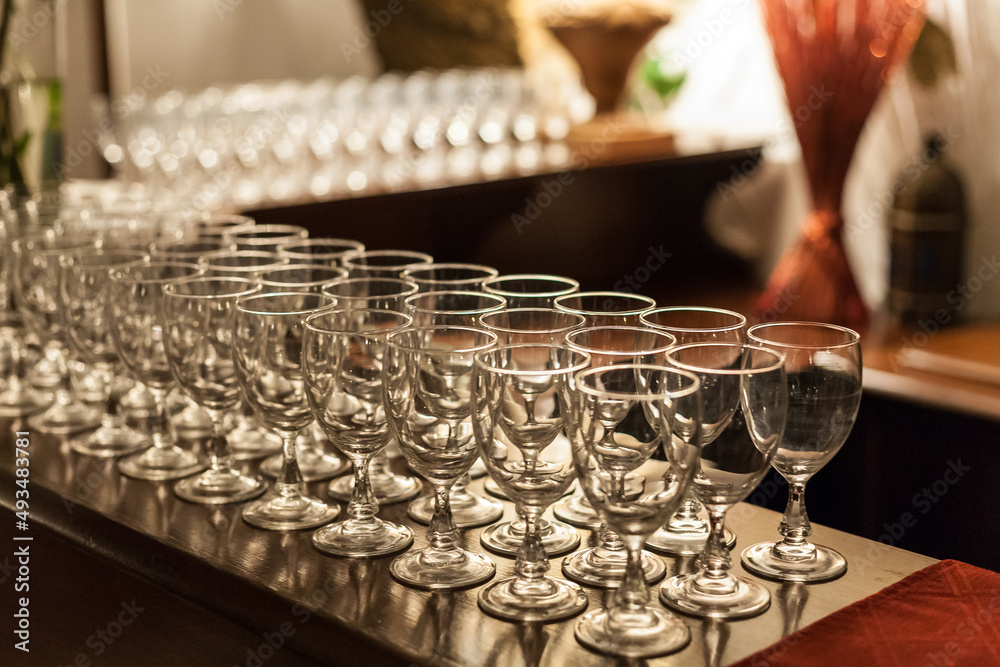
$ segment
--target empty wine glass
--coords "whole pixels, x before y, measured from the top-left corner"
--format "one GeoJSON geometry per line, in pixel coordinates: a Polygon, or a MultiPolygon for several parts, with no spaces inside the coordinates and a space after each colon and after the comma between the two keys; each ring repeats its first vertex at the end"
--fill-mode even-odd
{"type": "Polygon", "coordinates": [[[278,268],[258,273],[257,278],[264,292],[291,291],[307,291],[319,294],[324,286],[335,281],[346,279],[348,273],[346,269],[330,266],[322,266],[314,264],[288,264],[278,268]]]}
{"type": "Polygon", "coordinates": [[[72,439],[69,444],[74,451],[90,456],[109,457],[125,455],[151,446],[152,442],[142,433],[128,425],[120,409],[120,403],[124,390],[121,377],[122,361],[113,342],[108,298],[111,269],[141,264],[149,256],[140,251],[84,248],[68,251],[61,256],[60,299],[69,339],[81,359],[90,364],[100,373],[105,407],[99,428],[92,433],[72,439]]]}
{"type": "Polygon", "coordinates": [[[588,326],[611,326],[615,325],[634,326],[639,324],[641,314],[656,307],[655,300],[647,296],[623,292],[577,292],[556,297],[553,301],[553,306],[558,310],[580,314],[586,318],[588,326]]]}
{"type": "Polygon", "coordinates": [[[118,469],[129,477],[151,480],[180,479],[202,470],[206,465],[198,456],[177,446],[177,440],[167,413],[167,395],[176,384],[167,360],[164,344],[164,327],[162,305],[164,285],[171,280],[200,275],[203,269],[194,263],[155,261],[111,270],[108,292],[108,306],[111,322],[111,335],[120,357],[133,376],[144,383],[154,395],[151,417],[148,422],[153,446],[143,452],[125,457],[118,462],[118,469]]]}
{"type": "Polygon", "coordinates": [[[270,252],[276,252],[281,245],[297,240],[306,239],[309,231],[302,226],[277,224],[257,225],[250,228],[234,230],[227,234],[226,238],[235,244],[239,250],[244,250],[270,252]]]}
{"type": "Polygon", "coordinates": [[[479,291],[485,281],[498,275],[498,271],[492,267],[476,264],[454,263],[432,263],[424,265],[414,265],[404,270],[400,277],[417,283],[421,292],[426,292],[452,290],[462,290],[479,291]]]}
{"type": "Polygon", "coordinates": [[[287,257],[292,264],[318,264],[336,267],[341,266],[343,257],[348,253],[362,251],[366,248],[362,243],[353,240],[334,238],[308,238],[286,241],[277,246],[277,251],[280,256],[287,257]]]}
{"type": "Polygon", "coordinates": [[[241,391],[233,359],[233,326],[237,299],[257,293],[261,288],[248,278],[196,276],[174,280],[164,286],[163,316],[165,348],[172,372],[181,388],[212,416],[213,432],[209,445],[209,469],[198,475],[181,480],[174,487],[176,494],[183,499],[196,503],[219,504],[248,500],[263,493],[266,487],[261,479],[248,477],[234,469],[224,421],[225,411],[230,410],[239,403],[241,391]]]}
{"type": "Polygon", "coordinates": [[[551,308],[556,297],[567,295],[579,292],[579,282],[571,278],[542,274],[511,274],[498,276],[484,282],[482,291],[501,296],[506,300],[508,308],[551,308]]]}
{"type": "MultiPolygon", "coordinates": [[[[338,309],[381,309],[403,313],[405,298],[417,293],[418,287],[415,283],[395,278],[374,277],[370,278],[352,278],[335,282],[323,287],[321,292],[334,298],[338,309]]],[[[389,461],[384,448],[371,459],[369,466],[369,482],[373,492],[379,503],[388,504],[408,500],[419,494],[422,489],[422,483],[415,477],[393,473],[389,468],[389,461]]],[[[330,483],[327,490],[331,497],[346,502],[353,496],[354,477],[343,477],[330,483]]]]}
{"type": "Polygon", "coordinates": [[[470,391],[475,353],[489,349],[496,344],[497,336],[491,332],[463,327],[423,327],[396,332],[390,335],[384,370],[387,420],[409,465],[434,486],[435,510],[428,528],[426,548],[410,551],[396,558],[389,567],[392,575],[404,584],[431,589],[450,589],[476,585],[492,578],[496,566],[487,556],[462,549],[458,544],[459,534],[451,516],[449,488],[469,470],[478,455],[473,430],[474,411],[470,391]]]}
{"type": "Polygon", "coordinates": [[[563,434],[563,419],[569,408],[564,404],[570,393],[566,385],[571,375],[584,369],[589,361],[588,355],[560,345],[544,344],[501,345],[476,355],[472,386],[475,437],[490,475],[516,505],[518,513],[525,522],[523,541],[517,553],[514,576],[493,583],[480,592],[479,605],[488,613],[507,620],[549,622],[573,616],[587,607],[587,595],[577,584],[545,575],[550,566],[541,540],[539,521],[544,510],[565,493],[575,478],[572,448],[563,434]]]}
{"type": "Polygon", "coordinates": [[[584,370],[576,376],[572,387],[575,404],[566,414],[580,486],[603,521],[623,539],[627,549],[627,563],[623,579],[608,608],[592,610],[577,621],[574,634],[580,643],[603,654],[634,658],[647,658],[679,651],[690,641],[690,632],[680,619],[659,607],[652,606],[642,563],[642,547],[647,537],[660,527],[681,502],[697,469],[699,433],[701,421],[698,377],[686,371],[660,366],[630,363],[584,370]],[[676,423],[682,415],[687,439],[673,437],[676,423]],[[662,447],[666,461],[650,460],[653,454],[662,447]]]}
{"type": "Polygon", "coordinates": [[[340,264],[349,270],[351,278],[399,278],[406,269],[419,264],[428,264],[434,261],[431,255],[419,252],[406,250],[367,250],[352,252],[343,256],[340,264]]]}
{"type": "MultiPolygon", "coordinates": [[[[499,345],[534,344],[558,344],[564,342],[567,332],[582,327],[586,319],[581,315],[559,311],[549,308],[517,308],[497,311],[481,315],[479,319],[482,327],[497,334],[499,345]]],[[[515,557],[524,541],[526,525],[520,514],[516,520],[496,523],[484,529],[479,538],[483,546],[497,553],[515,557]]],[[[558,556],[575,550],[580,544],[580,534],[572,525],[559,521],[538,517],[538,533],[547,556],[558,556]]],[[[504,499],[508,499],[501,487],[490,477],[483,486],[491,494],[504,499]]],[[[557,435],[557,439],[564,439],[565,435],[557,435]]]]}
{"type": "MultiPolygon", "coordinates": [[[[780,441],[787,414],[788,396],[782,355],[766,348],[728,343],[697,343],[677,347],[667,354],[670,364],[699,376],[703,408],[700,441],[690,443],[699,446],[700,462],[692,487],[708,511],[711,529],[695,572],[674,576],[663,583],[660,590],[660,600],[669,607],[691,615],[724,619],[744,618],[764,612],[771,602],[767,588],[746,577],[737,576],[730,572],[731,558],[723,536],[727,510],[755,489],[769,468],[771,458],[780,441]]],[[[679,437],[687,437],[684,428],[674,430],[679,437]]],[[[677,414],[678,423],[688,416],[677,414]]]]}
{"type": "Polygon", "coordinates": [[[52,404],[42,412],[31,415],[26,422],[30,427],[43,433],[70,434],[98,426],[101,419],[100,412],[82,403],[74,394],[69,367],[70,341],[59,294],[61,269],[60,258],[66,251],[75,247],[96,247],[96,240],[92,237],[64,236],[51,229],[37,234],[24,236],[13,241],[11,246],[14,254],[14,290],[24,322],[32,333],[51,351],[55,364],[56,385],[52,404]]]}
{"type": "MultiPolygon", "coordinates": [[[[413,318],[414,326],[430,326],[441,325],[478,327],[480,315],[501,310],[505,307],[505,300],[497,295],[465,290],[444,290],[416,294],[405,299],[405,312],[413,318]]],[[[491,524],[503,515],[503,506],[499,501],[473,493],[468,488],[472,474],[466,474],[452,486],[450,502],[454,521],[460,528],[491,524]]],[[[429,523],[434,510],[434,499],[429,495],[413,501],[408,508],[409,517],[423,523],[429,523]]]]}
{"type": "Polygon", "coordinates": [[[804,494],[806,482],[838,453],[852,429],[861,399],[862,367],[860,337],[856,331],[830,324],[803,322],[775,322],[753,326],[748,332],[749,341],[784,354],[788,384],[788,416],[783,438],[772,460],[772,465],[789,483],[789,500],[779,528],[782,540],[756,544],[744,550],[741,557],[744,568],[755,574],[784,581],[803,582],[820,582],[841,576],[847,569],[846,559],[834,549],[809,542],[811,528],[805,508],[804,494]]]}
{"type": "MultiPolygon", "coordinates": [[[[554,510],[556,516],[571,523],[578,522],[597,531],[598,545],[574,553],[563,561],[562,569],[565,576],[582,584],[601,587],[617,587],[621,583],[627,563],[626,546],[614,530],[601,523],[599,516],[589,503],[585,494],[580,492],[561,501],[554,510]]],[[[590,354],[592,366],[608,366],[625,363],[666,364],[666,353],[675,343],[674,337],[665,332],[634,326],[602,326],[577,329],[566,334],[566,344],[572,348],[590,354]]],[[[656,582],[664,576],[666,568],[662,560],[644,549],[640,557],[647,582],[656,582]]],[[[626,483],[634,484],[634,478],[626,476],[626,483]]]]}
{"type": "Polygon", "coordinates": [[[303,371],[310,406],[320,426],[337,448],[353,461],[355,481],[345,520],[315,531],[312,543],[323,552],[346,557],[375,557],[397,552],[413,543],[412,531],[405,526],[377,519],[378,504],[369,482],[368,470],[371,459],[388,444],[391,437],[385,405],[384,378],[387,337],[409,325],[412,320],[404,314],[388,310],[352,309],[329,311],[314,315],[307,319],[303,350],[303,371]]]}
{"type": "Polygon", "coordinates": [[[243,519],[256,527],[272,530],[294,530],[318,527],[333,520],[340,514],[339,508],[309,496],[298,468],[296,438],[315,420],[308,404],[303,378],[301,352],[305,318],[332,304],[331,298],[308,292],[272,292],[241,297],[237,300],[232,344],[237,374],[245,399],[263,424],[278,433],[282,440],[283,463],[274,485],[275,495],[251,502],[243,510],[243,519]]]}
{"type": "Polygon", "coordinates": [[[261,273],[279,268],[288,264],[289,260],[270,251],[221,249],[217,251],[202,254],[198,261],[206,267],[206,275],[218,277],[224,276],[247,277],[255,277],[261,273]]]}
{"type": "MultiPolygon", "coordinates": [[[[666,331],[675,337],[679,345],[699,342],[742,343],[746,340],[746,317],[736,312],[719,308],[695,306],[673,306],[653,309],[642,314],[639,319],[644,325],[666,331]]],[[[669,554],[692,555],[702,552],[710,531],[709,523],[700,516],[702,507],[693,491],[673,517],[647,540],[647,548],[669,554]]],[[[736,546],[736,534],[727,528],[725,534],[725,547],[730,550],[736,546]]]]}

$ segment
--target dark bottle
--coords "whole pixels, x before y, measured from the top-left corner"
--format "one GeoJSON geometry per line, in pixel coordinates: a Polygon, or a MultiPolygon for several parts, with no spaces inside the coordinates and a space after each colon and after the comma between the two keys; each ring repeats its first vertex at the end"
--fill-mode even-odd
{"type": "Polygon", "coordinates": [[[913,324],[927,320],[935,320],[943,326],[956,318],[955,306],[962,301],[954,298],[961,284],[966,220],[965,196],[961,179],[955,170],[944,163],[943,154],[948,147],[943,137],[935,133],[926,139],[924,149],[918,159],[910,161],[897,178],[897,193],[888,217],[891,244],[889,310],[903,322],[913,324]]]}

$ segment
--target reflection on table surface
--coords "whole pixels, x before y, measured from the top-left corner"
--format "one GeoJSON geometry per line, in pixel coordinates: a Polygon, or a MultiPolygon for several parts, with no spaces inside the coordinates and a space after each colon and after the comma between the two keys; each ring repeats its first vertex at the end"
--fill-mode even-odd
{"type": "MultiPolygon", "coordinates": [[[[175,497],[168,483],[145,482],[119,476],[113,461],[85,457],[70,451],[62,438],[31,434],[31,519],[82,547],[197,604],[255,630],[285,623],[312,627],[289,638],[290,647],[317,660],[332,660],[352,646],[365,658],[399,664],[442,665],[601,665],[609,660],[580,646],[573,635],[574,619],[546,625],[506,623],[485,615],[477,606],[478,588],[444,594],[408,588],[393,580],[388,570],[392,557],[369,560],[332,558],[317,551],[310,543],[311,531],[284,533],[258,530],[241,521],[239,505],[212,507],[187,503],[175,497]]],[[[677,654],[649,661],[655,665],[726,665],[779,641],[785,636],[934,562],[929,558],[816,525],[813,540],[836,547],[849,561],[848,574],[833,582],[808,586],[764,581],[772,596],[771,608],[760,617],[728,623],[692,618],[685,619],[692,633],[692,644],[677,654]]],[[[737,549],[776,536],[780,515],[742,502],[730,511],[727,523],[738,535],[737,549]]],[[[4,420],[0,451],[0,485],[4,507],[13,507],[13,432],[24,428],[22,421],[4,420]]],[[[409,525],[417,536],[413,549],[425,546],[425,527],[410,520],[404,503],[381,507],[380,516],[409,525]]],[[[666,559],[667,576],[692,569],[693,561],[666,559]]],[[[498,566],[497,577],[511,576],[515,561],[491,554],[498,566]]],[[[464,546],[480,551],[479,528],[463,532],[464,546]]],[[[589,588],[590,608],[607,603],[609,592],[589,588]]],[[[325,494],[325,482],[310,484],[313,494],[325,494]]],[[[551,559],[551,573],[560,573],[561,558],[551,559]]],[[[514,518],[514,507],[506,501],[504,519],[514,518]]],[[[583,544],[594,544],[595,536],[583,530],[583,544]]],[[[738,557],[733,558],[734,572],[743,574],[738,557]]],[[[482,478],[471,487],[482,492],[482,478]]]]}

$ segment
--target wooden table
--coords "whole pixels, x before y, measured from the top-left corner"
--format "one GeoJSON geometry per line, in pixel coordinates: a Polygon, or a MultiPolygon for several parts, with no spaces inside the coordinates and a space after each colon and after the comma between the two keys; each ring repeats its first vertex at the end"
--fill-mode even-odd
{"type": "MultiPolygon", "coordinates": [[[[330,558],[311,547],[310,532],[278,533],[255,529],[241,521],[238,505],[214,508],[186,503],[174,497],[168,484],[137,481],[118,475],[113,462],[73,454],[62,439],[32,433],[30,449],[30,530],[13,531],[13,431],[25,428],[22,422],[0,421],[0,503],[3,534],[36,535],[33,576],[36,627],[48,630],[33,637],[36,654],[48,660],[26,664],[261,665],[347,664],[452,665],[604,665],[614,661],[579,646],[573,635],[574,619],[547,625],[506,623],[486,615],[477,608],[477,589],[436,594],[399,585],[388,573],[391,557],[372,560],[330,558]],[[129,597],[140,600],[151,620],[96,656],[93,628],[103,628],[129,597]],[[70,595],[89,577],[97,579],[79,599],[70,595]],[[102,589],[108,591],[112,602],[98,605],[102,589]],[[45,646],[58,646],[56,654],[45,654],[45,646]]],[[[763,582],[772,593],[772,607],[758,618],[728,623],[685,619],[692,632],[692,643],[680,653],[648,662],[654,665],[725,665],[777,642],[785,635],[933,563],[932,559],[817,525],[813,539],[840,549],[851,565],[847,574],[836,582],[807,586],[763,582]]],[[[729,525],[738,533],[739,548],[776,536],[779,514],[743,502],[731,511],[729,525]]],[[[424,528],[407,519],[404,505],[384,506],[381,516],[410,525],[417,536],[415,547],[424,546],[424,528]]],[[[513,560],[495,556],[498,578],[512,573],[513,560]]],[[[667,559],[669,573],[689,570],[692,562],[667,559]]],[[[465,531],[465,545],[478,549],[480,528],[465,531]]],[[[592,609],[608,600],[602,590],[588,590],[592,609]]],[[[1,597],[11,599],[8,577],[1,597]]],[[[314,483],[311,490],[323,494],[324,483],[314,483]]],[[[554,558],[551,571],[558,574],[561,560],[554,558]]],[[[4,652],[11,647],[5,624],[4,652]]],[[[584,544],[594,537],[583,530],[584,544]]],[[[505,519],[514,514],[508,503],[505,519]]],[[[472,485],[481,492],[482,479],[472,485]]]]}

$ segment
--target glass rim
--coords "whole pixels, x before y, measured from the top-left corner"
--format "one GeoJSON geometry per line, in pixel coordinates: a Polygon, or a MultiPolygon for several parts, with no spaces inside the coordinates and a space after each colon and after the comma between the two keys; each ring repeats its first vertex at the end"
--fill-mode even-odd
{"type": "Polygon", "coordinates": [[[419,293],[419,287],[416,283],[398,278],[380,277],[358,277],[352,278],[348,277],[326,282],[322,285],[321,291],[328,296],[349,300],[354,300],[388,298],[407,297],[412,296],[419,293]],[[407,286],[407,290],[404,292],[370,295],[352,295],[332,294],[326,290],[342,285],[347,284],[375,283],[374,282],[396,283],[407,286]]]}
{"type": "Polygon", "coordinates": [[[346,278],[347,272],[343,267],[338,267],[315,264],[287,264],[261,272],[257,279],[262,285],[273,286],[324,286],[330,283],[346,278]],[[266,274],[284,271],[305,270],[327,270],[343,274],[339,277],[307,281],[287,282],[264,278],[266,274]]]}
{"type": "Polygon", "coordinates": [[[404,306],[420,314],[469,315],[480,315],[504,309],[507,301],[500,295],[468,290],[439,290],[428,292],[421,292],[408,296],[404,301],[404,306]],[[420,307],[412,304],[420,299],[434,296],[435,297],[443,295],[450,296],[466,296],[485,297],[499,299],[499,303],[492,306],[477,308],[449,309],[420,307]]]}
{"type": "Polygon", "coordinates": [[[749,328],[747,332],[748,338],[762,345],[778,347],[791,350],[822,350],[847,348],[860,343],[861,335],[856,331],[844,326],[829,323],[805,321],[789,321],[787,322],[770,322],[757,324],[749,328]],[[791,343],[767,340],[755,334],[761,330],[789,327],[806,328],[821,331],[827,331],[844,335],[846,339],[840,342],[831,342],[827,344],[815,343],[791,343]]]}
{"type": "Polygon", "coordinates": [[[149,257],[149,253],[140,250],[120,249],[110,249],[110,252],[102,248],[91,248],[83,247],[66,250],[60,255],[60,264],[65,268],[78,268],[94,270],[107,270],[136,263],[145,262],[149,257]],[[104,262],[90,261],[105,256],[117,256],[121,258],[131,255],[131,258],[120,261],[104,262]]]}
{"type": "Polygon", "coordinates": [[[402,250],[370,250],[366,249],[347,253],[341,258],[346,266],[349,262],[352,267],[360,268],[369,267],[381,270],[403,270],[415,264],[424,264],[433,263],[433,257],[429,254],[418,251],[402,250]],[[412,259],[416,261],[408,261],[401,264],[368,264],[353,262],[358,258],[387,258],[395,256],[412,259]]]}
{"type": "Polygon", "coordinates": [[[254,224],[253,227],[243,230],[234,231],[228,234],[234,240],[238,238],[251,244],[255,240],[259,240],[263,242],[273,243],[277,238],[306,238],[309,236],[299,236],[304,232],[308,235],[308,229],[300,225],[282,224],[254,224]],[[251,236],[243,237],[244,234],[262,234],[267,235],[274,234],[274,236],[251,236]]]}
{"type": "Polygon", "coordinates": [[[400,350],[417,353],[464,354],[472,354],[495,347],[498,341],[498,336],[494,333],[486,330],[463,326],[442,325],[438,326],[409,327],[391,334],[387,340],[390,345],[400,350]],[[449,331],[457,331],[465,333],[472,333],[485,336],[490,339],[488,342],[472,346],[453,349],[432,348],[401,343],[397,340],[404,335],[434,332],[446,332],[449,331]]]}
{"type": "Polygon", "coordinates": [[[674,348],[677,344],[676,338],[668,332],[640,326],[622,325],[601,325],[576,329],[567,333],[566,345],[593,355],[599,355],[625,357],[665,353],[674,348]],[[575,343],[569,339],[585,332],[602,331],[615,331],[613,330],[637,333],[651,333],[657,336],[665,336],[674,341],[667,345],[639,350],[606,350],[588,347],[579,343],[575,343]]]}
{"type": "Polygon", "coordinates": [[[591,355],[585,352],[573,349],[565,345],[556,343],[525,343],[521,344],[499,344],[488,349],[479,351],[474,354],[474,362],[476,366],[493,373],[504,375],[523,375],[538,376],[565,375],[575,373],[587,368],[591,361],[591,355]],[[485,359],[486,355],[505,350],[522,349],[527,348],[543,348],[553,350],[563,350],[582,357],[581,361],[576,361],[563,368],[559,368],[533,371],[521,369],[501,368],[489,363],[485,359]]]}
{"type": "Polygon", "coordinates": [[[583,370],[575,376],[576,388],[584,393],[597,397],[602,396],[612,399],[644,401],[663,400],[670,398],[680,398],[691,395],[700,390],[700,379],[690,371],[673,367],[651,364],[625,363],[627,364],[603,365],[583,370]],[[598,389],[587,385],[583,379],[612,371],[638,371],[648,370],[666,372],[684,377],[692,381],[691,385],[676,391],[653,392],[640,394],[635,392],[621,392],[598,389]]]}
{"type": "Polygon", "coordinates": [[[288,239],[277,244],[277,253],[290,256],[338,258],[348,253],[364,250],[364,244],[355,240],[343,238],[316,238],[309,237],[302,239],[288,239]],[[309,248],[325,246],[335,247],[341,244],[344,248],[340,250],[314,253],[308,252],[295,252],[295,248],[309,248]]]}
{"type": "Polygon", "coordinates": [[[261,289],[259,284],[250,279],[233,276],[217,276],[200,275],[179,278],[166,282],[163,286],[163,294],[168,297],[213,300],[237,299],[242,296],[258,293],[261,289]],[[219,294],[196,294],[176,293],[176,287],[193,283],[207,283],[212,281],[223,283],[229,283],[247,286],[247,289],[219,294]]]}
{"type": "Polygon", "coordinates": [[[507,333],[526,334],[537,333],[537,334],[566,332],[583,327],[586,323],[586,319],[582,314],[550,308],[536,307],[523,307],[521,308],[506,308],[481,314],[478,319],[483,326],[491,330],[507,333]],[[498,325],[485,323],[484,319],[497,315],[523,312],[534,312],[548,314],[554,313],[569,317],[578,318],[578,323],[570,327],[562,328],[518,329],[511,327],[503,327],[498,325]]]}
{"type": "Polygon", "coordinates": [[[484,282],[483,289],[504,296],[512,296],[528,298],[552,298],[579,293],[580,283],[572,278],[550,274],[509,274],[496,276],[484,282]],[[538,292],[513,291],[495,287],[496,283],[507,281],[516,281],[518,280],[538,280],[565,284],[570,291],[566,291],[566,289],[538,292]]]}
{"type": "Polygon", "coordinates": [[[553,302],[553,306],[558,309],[593,316],[614,316],[639,315],[656,307],[655,300],[647,296],[633,293],[608,291],[590,291],[586,292],[577,292],[556,297],[553,302]],[[646,302],[647,306],[643,308],[635,308],[611,311],[607,310],[589,310],[581,308],[573,308],[560,302],[575,298],[588,298],[590,297],[603,297],[646,302]]]}
{"type": "Polygon", "coordinates": [[[332,302],[315,308],[275,311],[266,311],[247,307],[248,303],[257,300],[270,300],[279,297],[290,297],[297,296],[308,297],[312,296],[318,299],[328,299],[332,298],[315,292],[297,291],[284,291],[280,292],[259,292],[238,297],[236,301],[236,307],[238,311],[254,315],[282,317],[300,316],[309,313],[313,313],[318,310],[335,306],[332,302]]]}
{"type": "Polygon", "coordinates": [[[650,327],[677,331],[689,333],[702,332],[706,333],[728,331],[745,327],[748,319],[740,313],[731,310],[706,306],[664,306],[651,309],[640,314],[640,321],[650,327]],[[682,327],[659,324],[649,321],[649,316],[655,313],[668,312],[680,312],[683,311],[693,311],[719,314],[736,317],[738,324],[709,327],[682,327]]]}
{"type": "Polygon", "coordinates": [[[205,267],[193,262],[185,262],[177,260],[164,260],[152,259],[138,266],[152,268],[160,268],[169,267],[194,269],[198,271],[190,276],[177,276],[165,278],[142,278],[126,271],[134,266],[111,268],[109,273],[111,280],[125,283],[144,284],[163,284],[181,278],[202,276],[205,272],[205,267]]]}
{"type": "Polygon", "coordinates": [[[680,368],[694,372],[710,373],[720,375],[749,375],[755,373],[772,372],[784,367],[785,355],[772,349],[759,345],[730,342],[705,342],[691,343],[677,346],[667,352],[666,356],[670,363],[680,368]],[[761,367],[751,368],[727,369],[712,368],[695,364],[680,361],[674,358],[674,353],[694,348],[708,348],[710,347],[747,349],[772,355],[776,358],[775,362],[761,367]]]}
{"type": "Polygon", "coordinates": [[[383,335],[387,337],[393,333],[409,329],[413,318],[401,312],[383,309],[360,308],[342,309],[335,305],[313,313],[306,318],[304,322],[306,329],[322,334],[333,335],[351,334],[355,335],[376,336],[383,335]],[[324,317],[336,314],[349,315],[359,313],[371,313],[391,318],[396,318],[400,320],[400,324],[390,329],[369,330],[359,330],[337,329],[321,326],[316,322],[324,317]]]}
{"type": "Polygon", "coordinates": [[[485,280],[498,276],[498,269],[482,264],[449,262],[431,262],[431,263],[408,266],[402,273],[400,277],[418,282],[422,281],[428,284],[453,285],[460,285],[481,280],[485,280]],[[451,279],[417,278],[412,275],[424,271],[434,271],[437,270],[466,270],[471,272],[478,271],[485,273],[485,276],[471,276],[463,278],[451,279]]]}

